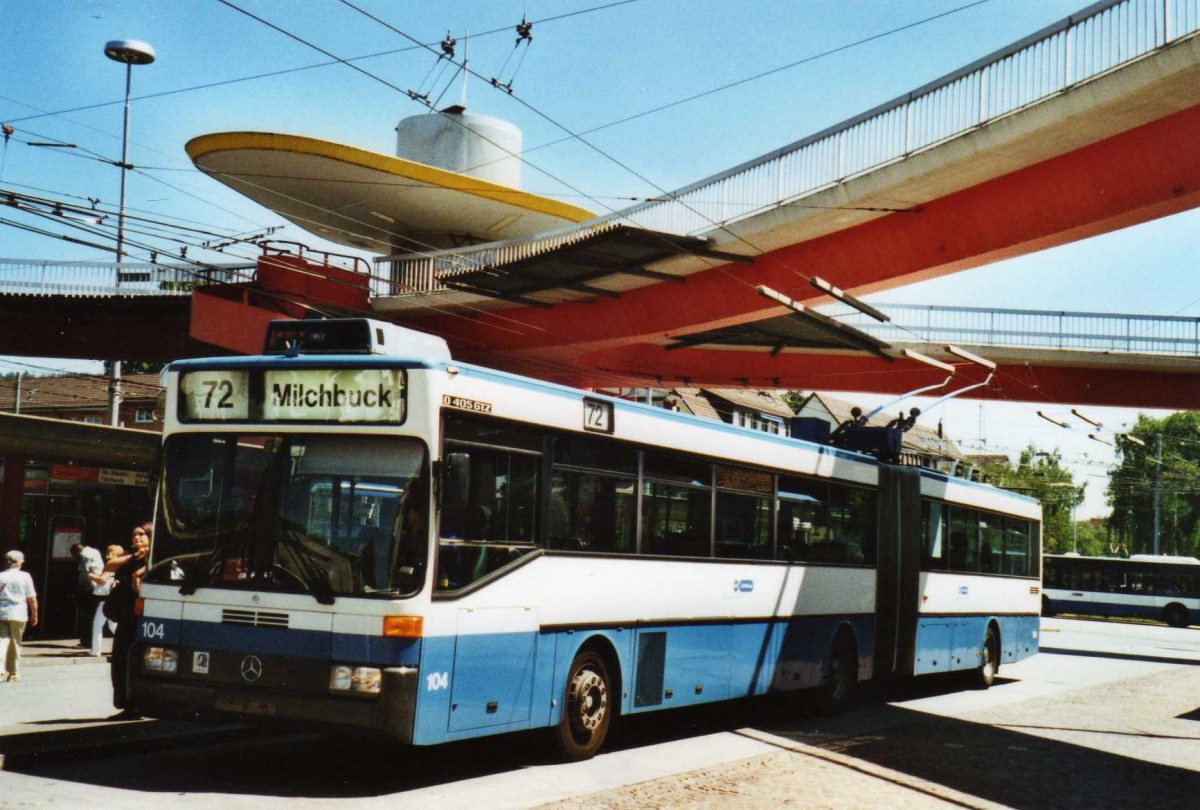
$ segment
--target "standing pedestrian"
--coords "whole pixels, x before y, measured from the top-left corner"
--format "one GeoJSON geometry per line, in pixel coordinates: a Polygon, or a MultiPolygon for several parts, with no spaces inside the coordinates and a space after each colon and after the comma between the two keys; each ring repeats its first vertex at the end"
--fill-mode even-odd
{"type": "Polygon", "coordinates": [[[98,549],[82,543],[74,543],[69,550],[78,567],[77,575],[78,593],[76,625],[79,633],[80,646],[88,646],[91,639],[91,630],[96,611],[99,607],[101,599],[95,592],[94,581],[90,578],[102,572],[105,564],[98,549]]]}
{"type": "Polygon", "coordinates": [[[6,569],[0,573],[0,661],[3,661],[4,670],[0,670],[0,681],[6,680],[11,682],[20,681],[21,640],[27,623],[34,628],[38,623],[38,606],[34,584],[29,574],[20,570],[26,558],[22,552],[12,549],[5,556],[6,569]]]}
{"type": "Polygon", "coordinates": [[[89,650],[90,655],[98,657],[102,655],[102,642],[104,626],[107,622],[110,632],[115,632],[116,623],[107,619],[104,613],[104,603],[114,584],[116,571],[128,558],[122,546],[110,545],[106,550],[106,562],[100,574],[89,574],[89,582],[93,593],[97,598],[97,604],[91,622],[91,632],[89,650]]]}
{"type": "Polygon", "coordinates": [[[110,659],[114,706],[120,710],[115,719],[136,719],[141,715],[126,705],[126,693],[128,678],[129,653],[136,639],[136,617],[134,609],[149,550],[149,537],[145,528],[140,525],[134,528],[131,540],[132,553],[124,558],[116,558],[123,561],[115,572],[114,584],[104,603],[104,615],[117,623],[110,659]]]}

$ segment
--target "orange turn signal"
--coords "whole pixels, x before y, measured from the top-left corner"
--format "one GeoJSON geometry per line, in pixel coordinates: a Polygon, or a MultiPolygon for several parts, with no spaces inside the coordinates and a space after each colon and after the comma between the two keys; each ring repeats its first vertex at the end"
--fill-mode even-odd
{"type": "Polygon", "coordinates": [[[385,616],[383,622],[383,635],[387,637],[410,638],[421,638],[423,634],[423,616],[385,616]]]}
{"type": "Polygon", "coordinates": [[[135,599],[134,607],[134,611],[135,615],[140,616],[144,615],[144,609],[145,599],[140,597],[135,599]]]}

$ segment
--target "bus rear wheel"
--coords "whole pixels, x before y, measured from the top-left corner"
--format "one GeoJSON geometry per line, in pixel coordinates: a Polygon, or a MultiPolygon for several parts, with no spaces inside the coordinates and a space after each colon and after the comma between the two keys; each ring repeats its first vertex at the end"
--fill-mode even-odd
{"type": "Polygon", "coordinates": [[[570,761],[586,760],[594,756],[604,744],[612,720],[611,681],[604,658],[594,651],[586,650],[577,654],[570,667],[564,696],[562,717],[556,728],[556,735],[562,757],[570,761]]]}
{"type": "Polygon", "coordinates": [[[974,673],[974,685],[980,689],[988,689],[994,682],[998,670],[999,654],[999,644],[998,637],[994,628],[989,626],[987,630],[981,652],[981,665],[974,673]]]}
{"type": "Polygon", "coordinates": [[[1188,610],[1184,606],[1177,603],[1173,603],[1165,607],[1163,615],[1165,623],[1173,627],[1183,628],[1189,626],[1189,619],[1188,610]]]}

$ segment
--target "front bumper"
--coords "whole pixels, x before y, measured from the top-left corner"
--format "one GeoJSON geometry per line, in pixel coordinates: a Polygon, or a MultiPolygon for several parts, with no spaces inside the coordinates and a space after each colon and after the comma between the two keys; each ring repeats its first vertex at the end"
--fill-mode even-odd
{"type": "Polygon", "coordinates": [[[128,705],[151,717],[182,713],[227,717],[235,716],[259,722],[292,723],[296,721],[342,730],[359,729],[380,732],[402,743],[412,743],[418,690],[418,671],[414,666],[383,669],[380,695],[370,697],[324,692],[303,692],[276,684],[259,687],[220,682],[206,682],[193,675],[169,675],[143,672],[141,666],[141,644],[131,654],[128,705]]]}

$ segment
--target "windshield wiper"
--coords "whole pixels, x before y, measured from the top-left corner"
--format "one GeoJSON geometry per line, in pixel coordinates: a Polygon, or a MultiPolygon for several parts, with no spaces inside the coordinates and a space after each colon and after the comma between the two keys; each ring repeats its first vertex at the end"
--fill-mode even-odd
{"type": "MultiPolygon", "coordinates": [[[[312,549],[304,542],[307,538],[301,531],[291,528],[282,528],[278,535],[278,546],[287,551],[290,559],[300,570],[300,575],[296,577],[306,586],[319,603],[329,605],[334,604],[336,591],[326,578],[326,566],[319,560],[314,558],[312,549]]],[[[280,567],[287,568],[277,563],[280,567]]]]}

